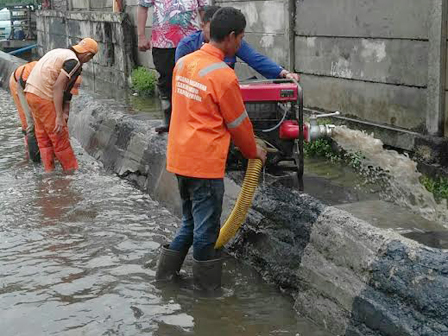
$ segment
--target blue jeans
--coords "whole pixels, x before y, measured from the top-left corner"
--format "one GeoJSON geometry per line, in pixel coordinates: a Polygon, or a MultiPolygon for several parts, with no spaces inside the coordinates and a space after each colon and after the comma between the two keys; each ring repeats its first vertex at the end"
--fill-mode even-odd
{"type": "Polygon", "coordinates": [[[201,261],[213,259],[219,257],[219,251],[213,249],[219,234],[224,191],[224,184],[223,179],[206,179],[194,178],[177,175],[179,189],[182,202],[182,225],[175,237],[170,245],[170,249],[186,252],[193,244],[193,255],[194,259],[201,261]]]}

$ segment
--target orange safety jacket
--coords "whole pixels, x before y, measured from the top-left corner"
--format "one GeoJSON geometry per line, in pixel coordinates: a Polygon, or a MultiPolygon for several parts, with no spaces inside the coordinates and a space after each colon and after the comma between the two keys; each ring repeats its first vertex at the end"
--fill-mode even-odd
{"type": "Polygon", "coordinates": [[[168,138],[167,171],[180,175],[199,178],[223,178],[231,138],[245,157],[250,159],[256,157],[256,146],[252,124],[247,114],[239,86],[238,80],[234,72],[224,61],[224,53],[210,44],[205,44],[200,50],[185,56],[178,61],[173,73],[172,113],[168,138]]]}

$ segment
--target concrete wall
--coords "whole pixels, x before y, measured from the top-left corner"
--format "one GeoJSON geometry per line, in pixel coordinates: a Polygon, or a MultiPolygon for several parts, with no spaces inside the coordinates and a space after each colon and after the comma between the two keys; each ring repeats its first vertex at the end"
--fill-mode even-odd
{"type": "Polygon", "coordinates": [[[70,10],[77,11],[112,11],[112,0],[51,0],[51,8],[55,10],[64,11],[70,10]]]}
{"type": "Polygon", "coordinates": [[[53,48],[64,47],[75,44],[84,37],[93,37],[99,44],[99,52],[92,61],[84,65],[83,77],[87,86],[95,92],[101,93],[115,97],[124,97],[127,89],[127,80],[134,65],[133,42],[134,36],[127,15],[108,12],[75,12],[41,11],[38,14],[37,27],[39,54],[42,55],[53,48]]]}
{"type": "MultiPolygon", "coordinates": [[[[125,0],[126,7],[125,5],[125,11],[128,15],[133,27],[133,32],[137,38],[137,18],[138,0],[125,0]]],[[[137,45],[136,47],[135,45],[134,50],[136,58],[138,64],[149,68],[154,69],[154,63],[153,65],[152,55],[151,51],[142,52],[138,51],[137,45]]],[[[150,35],[153,17],[152,19],[152,10],[148,10],[148,17],[146,25],[146,34],[149,38],[150,35]]]]}
{"type": "Polygon", "coordinates": [[[428,56],[430,48],[428,27],[431,19],[430,12],[432,0],[400,0],[386,1],[382,0],[370,1],[346,0],[334,1],[318,0],[297,1],[295,67],[301,72],[306,93],[306,105],[311,108],[330,110],[339,110],[346,115],[374,122],[426,133],[428,127],[426,120],[428,85],[428,56]]]}
{"type": "MultiPolygon", "coordinates": [[[[55,10],[66,11],[82,12],[95,11],[112,12],[112,0],[51,0],[52,6],[55,10]]],[[[138,0],[124,0],[124,10],[130,20],[132,27],[129,34],[136,38],[137,36],[137,16],[138,0]]],[[[154,68],[152,58],[152,54],[150,51],[146,52],[139,52],[136,43],[130,49],[135,56],[138,64],[150,68],[154,68]]],[[[147,36],[149,36],[151,31],[152,17],[152,10],[149,11],[146,29],[147,36]]]]}
{"type": "MultiPolygon", "coordinates": [[[[288,1],[278,0],[256,1],[241,1],[217,0],[213,2],[220,6],[231,6],[239,9],[246,15],[247,25],[245,39],[258,51],[268,56],[285,68],[289,68],[292,55],[289,50],[289,38],[288,1]]],[[[236,69],[240,78],[245,79],[253,76],[262,77],[249,67],[243,61],[236,64],[236,69]]]]}
{"type": "Polygon", "coordinates": [[[27,62],[23,60],[16,57],[0,51],[0,89],[2,88],[8,90],[9,90],[9,80],[12,73],[17,67],[26,63],[27,62]]]}

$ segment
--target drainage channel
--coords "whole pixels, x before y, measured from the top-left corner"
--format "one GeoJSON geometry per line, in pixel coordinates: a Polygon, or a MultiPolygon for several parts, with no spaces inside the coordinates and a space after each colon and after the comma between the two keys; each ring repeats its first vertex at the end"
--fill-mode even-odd
{"type": "MultiPolygon", "coordinates": [[[[47,175],[40,167],[25,161],[23,142],[15,109],[6,91],[0,91],[0,144],[0,307],[2,335],[107,335],[111,334],[134,335],[273,335],[298,335],[319,336],[330,335],[309,321],[300,317],[294,309],[292,299],[261,279],[255,271],[231,258],[226,259],[223,277],[224,295],[217,299],[205,299],[194,296],[188,287],[160,286],[154,282],[155,267],[159,246],[171,237],[178,224],[178,220],[147,195],[133,187],[130,183],[107,172],[74,141],[75,149],[81,168],[76,174],[67,175],[58,170],[47,175]]],[[[185,269],[191,271],[191,260],[187,259],[185,269]]]]}

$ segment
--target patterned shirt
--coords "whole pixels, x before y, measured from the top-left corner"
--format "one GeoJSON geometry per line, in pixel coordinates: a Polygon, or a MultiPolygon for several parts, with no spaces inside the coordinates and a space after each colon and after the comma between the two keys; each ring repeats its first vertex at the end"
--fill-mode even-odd
{"type": "Polygon", "coordinates": [[[199,10],[206,5],[208,0],[139,0],[139,5],[145,7],[154,7],[152,30],[152,46],[156,48],[176,48],[180,40],[198,30],[200,26],[199,17],[199,10]]]}

